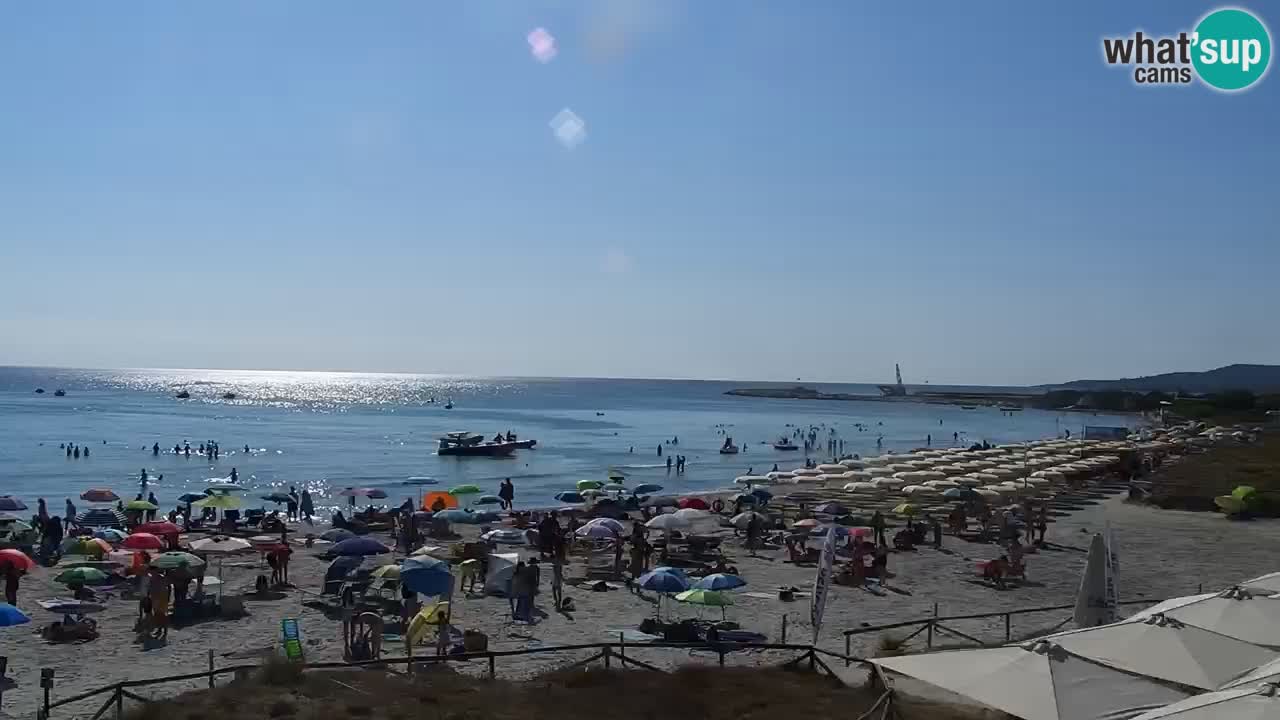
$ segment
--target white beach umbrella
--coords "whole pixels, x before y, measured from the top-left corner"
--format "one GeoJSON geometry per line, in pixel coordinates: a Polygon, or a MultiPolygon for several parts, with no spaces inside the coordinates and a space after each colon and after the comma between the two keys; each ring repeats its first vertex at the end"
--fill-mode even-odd
{"type": "Polygon", "coordinates": [[[909,485],[902,488],[901,491],[904,495],[911,496],[919,496],[936,495],[940,492],[934,488],[922,485],[909,485]]]}
{"type": "Polygon", "coordinates": [[[823,474],[822,471],[815,468],[806,468],[803,467],[792,470],[793,476],[815,476],[823,474]]]}
{"type": "Polygon", "coordinates": [[[700,522],[715,521],[718,517],[709,511],[695,508],[681,508],[672,513],[671,516],[677,518],[687,523],[692,524],[700,522]]]}
{"type": "Polygon", "coordinates": [[[776,471],[772,472],[766,473],[765,477],[775,481],[788,481],[794,477],[793,473],[785,471],[776,471]]]}
{"type": "Polygon", "coordinates": [[[926,486],[931,487],[938,490],[942,490],[959,487],[959,483],[948,479],[943,479],[941,480],[935,479],[924,482],[926,486]]]}
{"type": "Polygon", "coordinates": [[[767,476],[751,475],[743,475],[735,478],[734,483],[741,485],[767,485],[773,483],[767,476]]]}
{"type": "Polygon", "coordinates": [[[1232,588],[1209,596],[1194,596],[1187,598],[1187,602],[1171,607],[1155,608],[1135,614],[1131,619],[1137,620],[1161,614],[1190,626],[1200,628],[1257,645],[1275,649],[1280,647],[1280,599],[1238,588],[1232,588]]]}
{"type": "Polygon", "coordinates": [[[850,476],[856,481],[870,480],[873,476],[868,470],[853,470],[846,474],[850,476]]]}
{"type": "Polygon", "coordinates": [[[888,477],[880,477],[871,482],[879,488],[892,489],[900,487],[905,484],[903,481],[896,478],[888,477]]]}
{"type": "Polygon", "coordinates": [[[858,492],[865,491],[873,491],[879,489],[877,485],[872,482],[861,481],[844,484],[844,489],[848,491],[858,492]]]}
{"type": "Polygon", "coordinates": [[[861,470],[867,466],[863,461],[859,460],[847,459],[849,460],[842,460],[840,464],[850,470],[861,470]]]}
{"type": "Polygon", "coordinates": [[[895,471],[892,470],[887,467],[871,467],[865,471],[872,477],[888,477],[893,475],[895,471]]]}
{"type": "Polygon", "coordinates": [[[966,473],[969,471],[960,465],[956,464],[939,465],[935,470],[942,472],[948,476],[955,475],[961,475],[966,473]]]}
{"type": "Polygon", "coordinates": [[[862,462],[865,468],[883,466],[890,464],[892,461],[891,456],[878,456],[874,457],[863,458],[862,462]]]}
{"type": "Polygon", "coordinates": [[[1148,679],[1119,671],[1072,654],[1050,643],[1041,641],[1002,647],[938,652],[872,659],[868,661],[885,669],[951,692],[1023,720],[1096,720],[1104,718],[1124,718],[1186,698],[1187,693],[1148,679]]]}
{"type": "Polygon", "coordinates": [[[1002,494],[989,488],[983,487],[981,488],[976,488],[975,492],[985,500],[992,501],[998,501],[1002,498],[1002,494]]]}
{"type": "Polygon", "coordinates": [[[816,468],[821,474],[836,474],[845,472],[847,468],[839,464],[833,464],[825,463],[823,464],[819,464],[816,468]]]}
{"type": "Polygon", "coordinates": [[[1240,583],[1240,587],[1256,592],[1268,592],[1274,594],[1280,593],[1280,572],[1272,572],[1240,583]]]}
{"type": "Polygon", "coordinates": [[[912,465],[900,462],[887,465],[885,467],[895,473],[910,472],[914,471],[915,469],[912,465]]]}
{"type": "Polygon", "coordinates": [[[975,487],[984,484],[983,480],[972,475],[953,476],[951,479],[961,486],[970,487],[975,487]]]}
{"type": "Polygon", "coordinates": [[[677,517],[676,514],[662,514],[651,519],[644,524],[646,528],[667,531],[684,528],[689,525],[689,521],[685,518],[677,517]]]}
{"type": "Polygon", "coordinates": [[[1051,635],[1045,639],[1072,653],[1120,670],[1203,690],[1217,689],[1234,678],[1280,656],[1275,652],[1262,647],[1179,622],[1162,614],[1138,620],[1129,620],[1099,627],[1051,635]]]}
{"type": "Polygon", "coordinates": [[[1277,686],[1271,682],[1238,687],[1191,697],[1139,715],[1134,720],[1280,720],[1280,699],[1277,695],[1277,686]]]}
{"type": "Polygon", "coordinates": [[[997,476],[991,473],[983,471],[984,472],[976,472],[969,475],[983,483],[992,484],[1000,483],[1000,478],[997,476]]]}

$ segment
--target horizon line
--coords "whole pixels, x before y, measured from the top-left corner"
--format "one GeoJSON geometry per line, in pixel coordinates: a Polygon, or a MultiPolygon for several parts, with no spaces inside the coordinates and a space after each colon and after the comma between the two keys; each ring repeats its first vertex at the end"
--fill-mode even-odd
{"type": "MultiPolygon", "coordinates": [[[[0,369],[107,371],[217,372],[304,373],[327,374],[428,376],[442,378],[512,380],[604,380],[694,382],[732,382],[782,384],[789,383],[801,384],[806,383],[824,385],[867,385],[874,386],[892,384],[888,382],[813,379],[775,380],[735,378],[708,378],[686,377],[542,375],[496,374],[473,374],[467,373],[382,370],[256,368],[193,368],[171,367],[82,367],[51,365],[0,364],[0,369]]],[[[1010,385],[948,382],[942,383],[902,383],[908,387],[972,387],[995,388],[1028,388],[1054,385],[1059,383],[1045,383],[1025,385],[1010,385]]]]}

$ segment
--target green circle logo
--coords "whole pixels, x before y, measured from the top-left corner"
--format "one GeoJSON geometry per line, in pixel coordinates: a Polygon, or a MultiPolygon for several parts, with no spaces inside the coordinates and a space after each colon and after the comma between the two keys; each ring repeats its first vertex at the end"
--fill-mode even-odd
{"type": "Polygon", "coordinates": [[[1233,8],[1215,10],[1203,18],[1196,27],[1193,42],[1195,46],[1192,60],[1198,75],[1207,84],[1222,91],[1235,91],[1247,88],[1262,78],[1268,66],[1271,52],[1271,40],[1267,29],[1260,20],[1247,11],[1233,8]]]}

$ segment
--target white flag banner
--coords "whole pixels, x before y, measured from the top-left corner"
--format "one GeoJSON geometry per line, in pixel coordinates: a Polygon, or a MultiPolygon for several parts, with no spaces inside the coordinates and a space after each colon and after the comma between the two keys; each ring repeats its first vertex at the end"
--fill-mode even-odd
{"type": "Polygon", "coordinates": [[[837,534],[835,526],[828,529],[819,562],[812,595],[811,614],[811,622],[813,630],[813,644],[817,642],[831,578],[836,545],[835,539],[837,534]]]}

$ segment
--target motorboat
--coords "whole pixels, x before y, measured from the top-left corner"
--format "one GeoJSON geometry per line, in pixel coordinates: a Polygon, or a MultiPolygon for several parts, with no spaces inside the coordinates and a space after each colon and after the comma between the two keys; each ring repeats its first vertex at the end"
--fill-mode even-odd
{"type": "Polygon", "coordinates": [[[45,390],[42,388],[36,388],[35,393],[38,394],[44,394],[45,390]]]}
{"type": "Polygon", "coordinates": [[[191,396],[189,392],[185,390],[183,390],[175,394],[176,399],[189,399],[191,396]]]}
{"type": "Polygon", "coordinates": [[[781,451],[794,451],[800,448],[788,438],[782,437],[773,443],[774,449],[781,451]]]}
{"type": "Polygon", "coordinates": [[[478,444],[464,445],[449,442],[445,439],[441,439],[437,454],[441,456],[480,456],[499,457],[511,455],[517,448],[518,442],[483,442],[478,444]]]}
{"type": "Polygon", "coordinates": [[[65,390],[61,389],[58,389],[54,392],[54,396],[59,397],[64,397],[66,394],[65,390]]]}
{"type": "Polygon", "coordinates": [[[233,400],[237,398],[236,393],[232,392],[225,392],[221,397],[225,400],[233,400]]]}
{"type": "Polygon", "coordinates": [[[444,409],[448,410],[453,409],[454,406],[451,400],[450,400],[445,404],[444,409]]]}
{"type": "Polygon", "coordinates": [[[446,440],[451,443],[462,445],[475,445],[483,442],[485,438],[483,435],[466,431],[456,431],[447,433],[442,440],[446,440]]]}
{"type": "Polygon", "coordinates": [[[977,408],[977,406],[975,405],[961,405],[960,408],[964,410],[973,410],[977,408]]]}
{"type": "Polygon", "coordinates": [[[998,409],[1003,412],[1015,412],[1022,411],[1024,407],[1013,405],[999,405],[998,409]]]}
{"type": "Polygon", "coordinates": [[[731,437],[726,437],[725,442],[719,450],[720,454],[738,454],[739,450],[738,446],[734,444],[731,437]]]}

